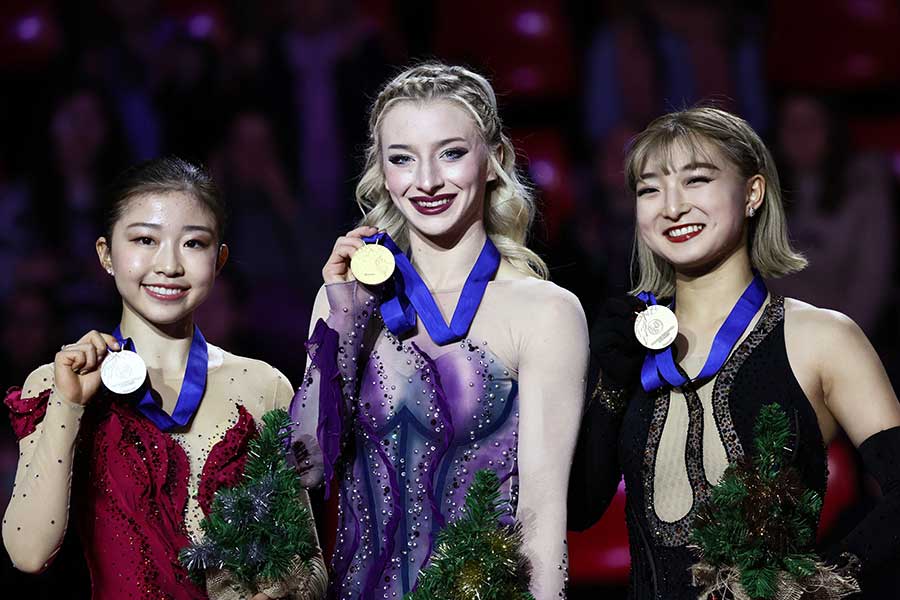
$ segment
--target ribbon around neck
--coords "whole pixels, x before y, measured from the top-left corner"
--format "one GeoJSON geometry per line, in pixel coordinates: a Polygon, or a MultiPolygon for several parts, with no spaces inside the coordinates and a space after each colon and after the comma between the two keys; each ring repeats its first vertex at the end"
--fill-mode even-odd
{"type": "MultiPolygon", "coordinates": [[[[208,361],[208,345],[199,328],[195,325],[182,385],[172,416],[165,412],[154,399],[148,385],[136,408],[161,430],[166,432],[186,426],[197,412],[204,393],[207,381],[208,361]]],[[[124,349],[136,352],[133,340],[123,338],[119,327],[112,333],[124,349]]]]}
{"type": "MultiPolygon", "coordinates": [[[[651,392],[667,384],[673,387],[683,386],[688,383],[707,379],[715,375],[723,366],[735,345],[760,309],[765,301],[768,291],[761,276],[756,272],[753,279],[736,303],[726,319],[717,332],[712,343],[709,354],[699,374],[693,378],[687,378],[675,363],[671,346],[658,351],[648,351],[641,369],[641,381],[643,389],[647,392],[651,392]]],[[[641,292],[637,297],[650,305],[658,304],[655,296],[648,292],[641,292]]],[[[670,307],[674,309],[674,299],[670,307]]]]}
{"type": "Polygon", "coordinates": [[[384,231],[375,235],[362,238],[367,243],[382,243],[393,253],[400,276],[395,275],[393,295],[380,305],[381,315],[388,329],[395,335],[401,335],[415,328],[418,316],[434,343],[441,345],[460,340],[467,334],[482,299],[488,283],[494,276],[500,264],[501,256],[493,242],[487,237],[480,254],[466,280],[449,325],[445,321],[427,286],[411,263],[408,257],[384,231]]]}

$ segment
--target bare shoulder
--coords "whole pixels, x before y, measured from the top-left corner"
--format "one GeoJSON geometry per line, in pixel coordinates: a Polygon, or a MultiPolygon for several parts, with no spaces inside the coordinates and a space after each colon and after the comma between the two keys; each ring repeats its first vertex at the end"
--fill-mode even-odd
{"type": "Polygon", "coordinates": [[[22,387],[22,391],[23,397],[34,397],[44,391],[52,388],[54,384],[54,363],[47,363],[37,368],[28,375],[22,387]]]}
{"type": "Polygon", "coordinates": [[[785,325],[805,341],[816,344],[821,350],[826,350],[831,353],[842,349],[833,345],[868,343],[866,336],[858,325],[849,316],[834,310],[820,308],[805,302],[785,297],[785,325]]]}

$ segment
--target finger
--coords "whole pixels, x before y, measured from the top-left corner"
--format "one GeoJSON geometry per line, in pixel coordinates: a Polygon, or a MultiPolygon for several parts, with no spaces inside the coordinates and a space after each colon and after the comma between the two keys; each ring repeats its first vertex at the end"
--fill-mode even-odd
{"type": "Polygon", "coordinates": [[[109,334],[104,333],[100,333],[104,346],[110,349],[117,351],[121,349],[120,345],[117,339],[113,336],[109,334]]]}
{"type": "Polygon", "coordinates": [[[57,358],[60,362],[61,365],[67,367],[74,372],[80,374],[80,371],[85,363],[84,351],[78,349],[68,348],[66,350],[62,350],[57,354],[57,358]]]}
{"type": "Polygon", "coordinates": [[[378,228],[373,226],[364,225],[356,228],[348,232],[345,237],[356,238],[360,238],[366,236],[373,235],[378,232],[378,228]]]}
{"type": "Polygon", "coordinates": [[[98,353],[96,348],[91,344],[86,344],[82,352],[84,356],[84,365],[80,368],[81,374],[89,373],[96,369],[98,362],[98,353]]]}
{"type": "Polygon", "coordinates": [[[93,348],[98,359],[101,361],[108,351],[107,342],[103,335],[96,331],[91,331],[88,341],[93,348]]]}

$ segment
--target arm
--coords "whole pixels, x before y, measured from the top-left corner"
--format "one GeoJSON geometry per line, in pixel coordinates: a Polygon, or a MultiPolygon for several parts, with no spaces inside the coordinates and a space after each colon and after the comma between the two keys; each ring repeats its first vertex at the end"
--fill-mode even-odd
{"type": "Polygon", "coordinates": [[[647,351],[638,342],[634,334],[635,315],[647,305],[631,295],[608,298],[592,327],[590,337],[590,363],[588,371],[587,407],[582,420],[570,474],[568,500],[568,528],[579,531],[589,529],[601,518],[616,492],[621,476],[617,447],[621,423],[629,399],[639,381],[641,364],[647,351]]]}
{"type": "Polygon", "coordinates": [[[555,295],[541,301],[541,309],[529,315],[527,334],[520,353],[520,416],[518,452],[520,493],[516,518],[522,524],[525,537],[525,551],[532,563],[532,592],[537,600],[558,598],[564,591],[567,578],[566,533],[566,496],[570,465],[583,403],[588,340],[585,318],[577,298],[569,293],[554,287],[555,295]]]}
{"type": "MultiPolygon", "coordinates": [[[[10,557],[17,568],[30,573],[39,573],[47,567],[61,546],[67,526],[74,454],[81,418],[85,407],[70,402],[57,393],[53,385],[52,367],[48,365],[35,370],[26,380],[19,403],[28,401],[39,411],[41,402],[46,403],[46,413],[41,421],[37,423],[33,431],[19,440],[20,453],[13,492],[3,520],[3,540],[10,557]],[[38,402],[38,395],[48,389],[49,396],[38,402]]],[[[6,400],[14,412],[12,393],[6,400]]]]}
{"type": "Polygon", "coordinates": [[[358,357],[366,327],[376,306],[375,297],[356,281],[328,284],[321,288],[314,305],[309,340],[306,345],[308,352],[307,369],[302,383],[289,406],[295,429],[292,440],[305,486],[309,488],[329,482],[343,441],[343,423],[349,415],[350,400],[356,396],[358,357]]]}
{"type": "Polygon", "coordinates": [[[847,317],[830,311],[817,311],[822,322],[817,347],[823,350],[819,355],[822,390],[826,406],[860,452],[865,468],[881,486],[882,500],[831,553],[833,559],[845,551],[858,557],[864,570],[881,568],[900,558],[900,471],[896,468],[900,460],[900,405],[877,354],[860,328],[847,317]]]}
{"type": "Polygon", "coordinates": [[[39,368],[27,378],[22,395],[13,390],[6,398],[19,440],[20,452],[13,493],[4,518],[2,530],[4,543],[12,560],[20,570],[36,573],[44,570],[60,548],[67,526],[74,455],[84,405],[94,396],[100,385],[99,367],[109,347],[117,349],[119,344],[112,336],[91,331],[74,344],[66,345],[56,355],[54,364],[39,368]],[[46,410],[42,420],[38,416],[45,406],[46,410]],[[40,401],[35,398],[46,393],[40,401]]]}

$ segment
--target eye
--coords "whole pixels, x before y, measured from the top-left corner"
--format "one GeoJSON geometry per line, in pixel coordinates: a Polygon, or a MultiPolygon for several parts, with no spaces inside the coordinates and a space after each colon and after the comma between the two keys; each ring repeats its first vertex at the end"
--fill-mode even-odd
{"type": "Polygon", "coordinates": [[[444,158],[446,158],[452,161],[459,160],[468,153],[468,149],[464,148],[450,148],[443,151],[441,155],[444,158]]]}
{"type": "Polygon", "coordinates": [[[132,243],[133,242],[139,245],[153,245],[156,241],[147,236],[139,236],[132,239],[132,243]]]}
{"type": "Polygon", "coordinates": [[[185,247],[195,249],[204,249],[210,246],[208,241],[197,239],[191,239],[186,241],[184,245],[185,247]]]}
{"type": "Polygon", "coordinates": [[[690,177],[687,181],[687,185],[697,184],[702,183],[709,183],[712,179],[706,176],[702,176],[701,175],[690,177]]]}
{"type": "Polygon", "coordinates": [[[656,188],[652,187],[643,187],[645,188],[641,188],[636,191],[636,195],[639,197],[656,192],[657,190],[656,188]]]}
{"type": "Polygon", "coordinates": [[[388,157],[388,161],[392,164],[400,166],[403,166],[407,164],[412,161],[412,157],[408,155],[404,154],[395,154],[388,157]]]}

